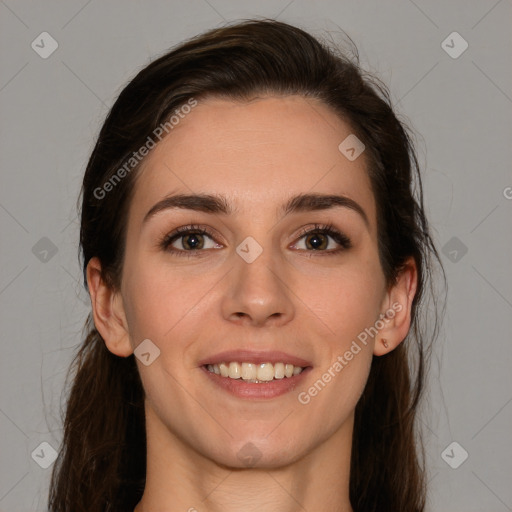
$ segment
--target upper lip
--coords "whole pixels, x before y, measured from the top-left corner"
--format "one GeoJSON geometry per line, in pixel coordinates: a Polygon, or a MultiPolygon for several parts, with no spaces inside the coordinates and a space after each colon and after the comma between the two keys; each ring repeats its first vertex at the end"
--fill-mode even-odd
{"type": "Polygon", "coordinates": [[[280,362],[287,364],[291,364],[295,366],[305,367],[312,366],[312,363],[302,358],[280,351],[271,351],[233,350],[218,353],[214,355],[205,358],[198,362],[200,366],[211,364],[217,364],[229,362],[246,362],[255,364],[268,363],[274,364],[280,362]]]}

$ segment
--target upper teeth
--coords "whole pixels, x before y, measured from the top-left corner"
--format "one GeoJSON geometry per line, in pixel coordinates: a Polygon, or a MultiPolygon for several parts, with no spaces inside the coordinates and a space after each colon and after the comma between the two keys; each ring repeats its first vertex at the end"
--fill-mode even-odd
{"type": "Polygon", "coordinates": [[[270,363],[260,363],[262,364],[230,362],[229,363],[211,364],[207,366],[208,370],[223,377],[228,377],[234,379],[241,379],[252,382],[269,381],[282,378],[300,374],[303,369],[302,367],[292,365],[279,362],[274,364],[270,363]]]}

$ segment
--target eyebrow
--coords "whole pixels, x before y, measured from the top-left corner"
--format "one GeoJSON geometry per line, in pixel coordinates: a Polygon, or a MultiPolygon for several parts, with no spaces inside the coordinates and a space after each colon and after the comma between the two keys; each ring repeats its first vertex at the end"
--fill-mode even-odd
{"type": "MultiPolygon", "coordinates": [[[[220,195],[204,194],[177,194],[168,196],[155,204],[146,214],[143,220],[143,225],[158,213],[165,210],[172,209],[185,209],[215,214],[220,214],[231,215],[239,211],[233,208],[225,197],[220,195]]],[[[347,196],[328,194],[305,193],[294,196],[291,198],[278,209],[277,213],[285,216],[296,212],[319,211],[332,209],[338,207],[342,207],[350,209],[359,214],[368,228],[370,227],[368,217],[362,207],[355,201],[347,196]]]]}

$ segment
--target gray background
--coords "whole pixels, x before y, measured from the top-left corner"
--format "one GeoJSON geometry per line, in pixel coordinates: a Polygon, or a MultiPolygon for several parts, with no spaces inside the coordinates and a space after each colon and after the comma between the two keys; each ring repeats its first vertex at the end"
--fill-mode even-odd
{"type": "MultiPolygon", "coordinates": [[[[448,275],[449,287],[447,311],[432,367],[428,406],[424,417],[430,484],[429,512],[499,512],[512,510],[512,454],[511,317],[512,304],[511,155],[512,128],[511,1],[333,1],[277,0],[259,2],[218,0],[168,1],[88,1],[50,2],[0,0],[1,109],[0,272],[1,357],[0,365],[0,512],[44,511],[51,468],[43,469],[30,454],[39,453],[41,463],[50,456],[48,448],[38,448],[43,441],[58,449],[61,438],[59,415],[65,373],[81,337],[81,329],[90,305],[81,286],[77,258],[78,230],[75,203],[84,169],[96,135],[109,107],[129,79],[152,59],[185,38],[228,21],[254,16],[266,16],[296,24],[317,35],[342,28],[356,41],[365,67],[379,75],[390,87],[397,111],[411,123],[418,135],[418,148],[423,169],[427,208],[448,275]],[[59,43],[56,51],[44,60],[30,45],[45,30],[59,43]],[[470,44],[458,58],[452,58],[440,44],[455,30],[470,44]],[[470,456],[455,470],[444,461],[460,462],[462,451],[457,445],[443,461],[442,452],[455,440],[470,456]]],[[[457,51],[461,41],[448,42],[457,51]]]]}

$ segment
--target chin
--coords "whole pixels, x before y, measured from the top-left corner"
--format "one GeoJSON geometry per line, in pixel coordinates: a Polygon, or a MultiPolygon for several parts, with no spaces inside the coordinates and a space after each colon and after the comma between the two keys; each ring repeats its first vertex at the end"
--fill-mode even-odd
{"type": "Polygon", "coordinates": [[[300,458],[298,454],[283,453],[282,449],[276,448],[269,451],[261,451],[251,442],[247,442],[246,445],[243,445],[238,452],[231,452],[228,456],[220,457],[216,457],[213,459],[218,465],[233,469],[254,469],[267,470],[279,468],[287,466],[293,463],[300,458]]]}
{"type": "MultiPolygon", "coordinates": [[[[306,447],[302,448],[300,442],[289,443],[292,437],[287,437],[287,440],[281,439],[279,435],[269,441],[268,436],[268,432],[259,437],[256,435],[247,435],[238,437],[236,440],[231,439],[228,445],[211,454],[211,458],[218,464],[229,468],[244,469],[248,468],[265,470],[287,466],[304,456],[307,451],[306,447]]],[[[215,442],[216,447],[220,446],[215,442]]]]}

